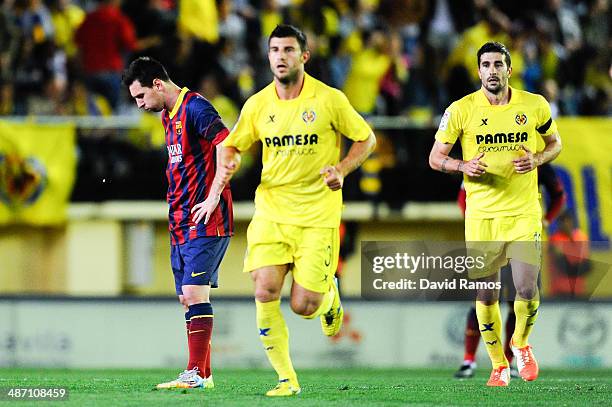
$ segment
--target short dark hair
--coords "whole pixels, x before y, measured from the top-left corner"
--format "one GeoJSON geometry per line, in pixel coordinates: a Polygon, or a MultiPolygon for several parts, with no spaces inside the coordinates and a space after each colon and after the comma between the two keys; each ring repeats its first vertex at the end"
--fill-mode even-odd
{"type": "Polygon", "coordinates": [[[123,73],[122,82],[127,88],[134,82],[138,80],[143,87],[153,87],[153,79],[159,79],[165,81],[169,81],[170,79],[166,70],[160,62],[152,58],[145,56],[138,58],[131,62],[128,68],[123,73]]]}
{"type": "Polygon", "coordinates": [[[298,28],[292,25],[286,24],[277,25],[270,35],[268,41],[268,45],[269,45],[271,38],[281,38],[292,37],[296,39],[299,45],[302,52],[307,50],[307,39],[305,34],[298,28]]]}
{"type": "Polygon", "coordinates": [[[491,42],[493,41],[485,43],[477,52],[477,57],[478,67],[480,64],[481,56],[485,53],[494,52],[503,54],[505,57],[505,61],[508,67],[511,67],[511,57],[509,52],[506,46],[499,42],[491,42]]]}

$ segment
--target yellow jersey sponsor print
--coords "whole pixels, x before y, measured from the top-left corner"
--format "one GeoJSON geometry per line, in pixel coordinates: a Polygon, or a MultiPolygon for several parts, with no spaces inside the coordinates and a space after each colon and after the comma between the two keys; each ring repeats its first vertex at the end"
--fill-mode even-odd
{"type": "Polygon", "coordinates": [[[339,226],[342,204],[342,191],[332,191],[326,186],[320,173],[325,166],[338,164],[340,157],[341,135],[356,141],[367,140],[371,130],[367,123],[352,107],[342,92],[327,85],[306,74],[300,95],[296,99],[282,100],[278,98],[273,82],[247,100],[236,124],[222,145],[235,147],[240,151],[246,150],[256,141],[262,141],[262,161],[263,165],[260,184],[256,192],[255,203],[256,209],[254,218],[261,218],[280,223],[302,226],[335,228],[339,226]]]}
{"type": "Polygon", "coordinates": [[[488,165],[485,176],[471,177],[464,175],[466,194],[466,218],[486,219],[502,216],[531,215],[541,217],[536,169],[525,174],[516,174],[512,160],[524,154],[521,145],[536,153],[538,136],[548,137],[557,132],[556,123],[552,120],[549,103],[541,96],[510,87],[511,97],[507,105],[491,105],[481,89],[451,104],[445,112],[435,137],[438,142],[454,144],[458,138],[461,144],[464,160],[470,160],[479,154],[484,153],[482,160],[488,165]]]}

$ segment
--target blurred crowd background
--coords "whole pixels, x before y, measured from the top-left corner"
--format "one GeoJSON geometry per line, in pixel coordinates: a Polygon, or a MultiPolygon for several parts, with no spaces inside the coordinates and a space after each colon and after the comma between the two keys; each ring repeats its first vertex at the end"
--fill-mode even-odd
{"type": "MultiPolygon", "coordinates": [[[[163,62],[175,83],[201,92],[214,104],[229,128],[234,124],[244,100],[271,81],[266,53],[268,35],[279,22],[293,23],[306,31],[312,56],[306,68],[310,74],[344,91],[355,108],[368,118],[387,116],[406,119],[410,126],[385,132],[384,126],[378,126],[379,147],[375,158],[365,165],[360,179],[347,186],[345,194],[349,200],[385,196],[385,169],[393,171],[387,177],[394,180],[411,165],[411,185],[388,183],[386,201],[402,203],[408,200],[454,200],[459,181],[432,173],[425,163],[434,129],[447,104],[478,88],[476,51],[487,40],[498,40],[511,50],[513,71],[511,86],[542,94],[550,101],[554,115],[610,115],[611,73],[610,9],[608,0],[125,0],[0,0],[0,116],[139,116],[119,80],[127,62],[136,56],[149,55],[163,62]]],[[[163,198],[164,150],[139,146],[138,132],[115,132],[79,129],[79,170],[72,200],[137,199],[163,198]],[[106,191],[93,181],[103,178],[116,181],[107,183],[106,191]]],[[[257,182],[257,176],[242,180],[245,188],[237,188],[238,198],[248,198],[257,182]]],[[[142,121],[141,132],[159,133],[157,117],[142,121]]],[[[147,144],[161,146],[164,138],[146,136],[147,144]]]]}
{"type": "Polygon", "coordinates": [[[610,9],[608,0],[205,0],[2,0],[0,11],[0,58],[1,76],[0,111],[1,115],[99,115],[125,113],[131,106],[120,86],[120,76],[126,62],[135,56],[150,55],[164,63],[175,82],[199,90],[216,102],[228,122],[233,122],[243,101],[271,80],[266,57],[267,38],[273,27],[282,22],[292,23],[306,30],[313,56],[306,68],[312,75],[345,92],[356,109],[366,115],[412,115],[426,121],[435,119],[451,101],[461,97],[478,86],[475,51],[487,40],[497,40],[510,46],[514,71],[511,86],[544,94],[560,115],[605,115],[610,113],[610,9]]]}

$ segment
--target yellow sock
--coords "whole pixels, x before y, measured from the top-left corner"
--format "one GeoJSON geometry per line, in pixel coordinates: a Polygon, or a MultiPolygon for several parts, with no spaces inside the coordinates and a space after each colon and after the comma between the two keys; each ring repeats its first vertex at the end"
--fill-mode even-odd
{"type": "Polygon", "coordinates": [[[259,331],[259,336],[271,364],[279,376],[279,380],[283,380],[287,379],[291,382],[297,383],[297,377],[290,358],[289,349],[289,334],[288,329],[281,312],[280,305],[280,300],[268,302],[260,302],[256,300],[256,312],[257,324],[259,331]]]}
{"type": "Polygon", "coordinates": [[[514,309],[516,317],[516,321],[514,333],[512,339],[513,346],[520,348],[524,347],[528,345],[528,338],[531,332],[533,326],[537,318],[539,305],[539,300],[531,300],[517,299],[514,303],[514,309]]]}
{"type": "Polygon", "coordinates": [[[312,319],[317,317],[328,312],[331,308],[335,297],[335,292],[334,288],[330,286],[329,291],[323,295],[323,298],[319,307],[314,313],[310,315],[304,316],[305,319],[312,319]]]}
{"type": "Polygon", "coordinates": [[[497,302],[492,305],[486,305],[480,301],[476,301],[476,311],[479,324],[479,329],[486,346],[487,351],[492,362],[493,368],[497,368],[501,366],[508,366],[509,364],[504,354],[503,345],[501,338],[502,323],[499,302],[497,302]]]}

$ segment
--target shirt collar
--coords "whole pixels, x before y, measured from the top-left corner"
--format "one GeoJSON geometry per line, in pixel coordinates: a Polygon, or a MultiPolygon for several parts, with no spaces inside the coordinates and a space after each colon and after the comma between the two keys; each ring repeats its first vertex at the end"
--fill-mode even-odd
{"type": "Polygon", "coordinates": [[[172,120],[178,111],[181,105],[185,95],[189,90],[187,87],[183,87],[181,90],[177,99],[174,106],[169,114],[169,118],[172,120]]]}
{"type": "Polygon", "coordinates": [[[304,73],[304,83],[299,95],[296,98],[288,100],[281,100],[278,95],[276,91],[275,84],[273,81],[271,88],[276,100],[286,102],[299,99],[314,97],[315,95],[315,79],[305,72],[304,73]]]}
{"type": "MultiPolygon", "coordinates": [[[[481,88],[477,91],[478,95],[478,98],[481,105],[488,106],[498,106],[496,105],[492,105],[489,101],[484,92],[482,88],[481,88]]],[[[509,86],[509,90],[511,97],[507,105],[500,105],[503,106],[512,105],[517,103],[520,97],[518,92],[516,90],[509,86]]]]}

